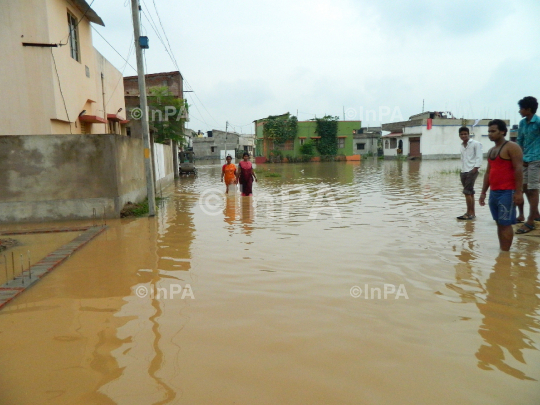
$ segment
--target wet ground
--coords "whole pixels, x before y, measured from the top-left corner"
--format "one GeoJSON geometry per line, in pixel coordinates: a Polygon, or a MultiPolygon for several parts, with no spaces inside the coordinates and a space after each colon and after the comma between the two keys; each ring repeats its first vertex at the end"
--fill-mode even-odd
{"type": "MultiPolygon", "coordinates": [[[[458,161],[389,162],[368,159],[362,162],[260,165],[254,198],[224,197],[219,165],[199,166],[199,178],[184,177],[162,193],[166,197],[157,217],[107,221],[108,230],[73,255],[69,260],[0,311],[0,404],[499,404],[537,404],[540,394],[539,275],[539,237],[516,237],[511,253],[500,255],[495,226],[486,207],[477,207],[477,220],[458,222],[455,217],[465,212],[459,184],[458,161]]],[[[51,234],[48,244],[55,245],[57,235],[51,234]]],[[[38,227],[30,224],[13,228],[38,227]]]]}

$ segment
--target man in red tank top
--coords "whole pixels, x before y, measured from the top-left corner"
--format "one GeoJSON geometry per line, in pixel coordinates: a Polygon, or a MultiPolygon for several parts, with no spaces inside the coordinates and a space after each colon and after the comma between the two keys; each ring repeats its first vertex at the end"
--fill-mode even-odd
{"type": "Polygon", "coordinates": [[[516,206],[523,203],[522,185],[523,181],[523,155],[520,147],[516,143],[506,141],[505,136],[508,130],[504,121],[498,119],[488,122],[488,133],[490,140],[495,142],[495,146],[489,150],[487,167],[479,200],[480,206],[485,206],[486,191],[490,188],[489,206],[493,217],[497,224],[499,241],[501,250],[506,251],[510,249],[513,239],[513,233],[512,225],[516,223],[516,206]]]}

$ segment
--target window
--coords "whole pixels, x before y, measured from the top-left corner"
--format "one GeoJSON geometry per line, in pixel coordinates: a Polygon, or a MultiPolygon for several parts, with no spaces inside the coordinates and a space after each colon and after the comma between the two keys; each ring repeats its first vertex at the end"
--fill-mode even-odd
{"type": "Polygon", "coordinates": [[[78,22],[76,18],[72,14],[68,13],[67,17],[68,19],[69,35],[70,51],[71,57],[77,61],[80,61],[80,49],[78,33],[78,22]]]}
{"type": "Polygon", "coordinates": [[[300,139],[300,144],[301,146],[304,145],[305,139],[300,139]]]}
{"type": "Polygon", "coordinates": [[[293,140],[287,140],[284,144],[283,146],[283,150],[293,150],[293,140]]]}
{"type": "Polygon", "coordinates": [[[355,149],[360,150],[365,150],[365,143],[357,143],[356,147],[357,145],[357,148],[355,149]]]}
{"type": "Polygon", "coordinates": [[[387,140],[385,140],[385,149],[389,149],[389,141],[387,140]]]}
{"type": "Polygon", "coordinates": [[[247,152],[249,151],[248,146],[249,145],[244,145],[244,151],[247,152]]]}
{"type": "Polygon", "coordinates": [[[395,138],[391,138],[390,141],[390,148],[393,149],[397,148],[397,139],[395,138]]]}
{"type": "Polygon", "coordinates": [[[345,138],[338,138],[338,149],[346,147],[345,146],[345,138]]]}
{"type": "Polygon", "coordinates": [[[211,148],[211,153],[214,153],[215,152],[215,148],[217,147],[213,146],[211,148]]]}
{"type": "Polygon", "coordinates": [[[126,135],[129,137],[131,137],[131,127],[126,127],[126,135]]]}

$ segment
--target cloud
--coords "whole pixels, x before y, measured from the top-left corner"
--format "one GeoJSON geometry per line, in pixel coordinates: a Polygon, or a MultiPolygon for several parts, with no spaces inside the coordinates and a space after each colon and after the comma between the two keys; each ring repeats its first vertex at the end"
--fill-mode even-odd
{"type": "MultiPolygon", "coordinates": [[[[192,107],[194,129],[223,129],[226,121],[246,124],[258,118],[289,111],[342,116],[343,107],[373,109],[398,106],[405,117],[420,112],[423,98],[427,110],[453,110],[456,115],[478,114],[482,111],[514,111],[517,96],[540,95],[540,90],[535,80],[540,72],[534,42],[540,35],[540,2],[536,0],[516,0],[510,3],[499,0],[416,0],[412,2],[393,0],[276,0],[272,2],[255,2],[247,0],[206,1],[203,8],[198,3],[161,0],[156,2],[161,18],[188,89],[196,90],[188,96],[198,108],[192,107]],[[507,89],[506,94],[498,93],[495,89],[507,89]]],[[[125,56],[132,37],[131,10],[120,2],[96,2],[96,10],[108,26],[97,29],[125,56]]],[[[152,1],[144,0],[143,22],[145,31],[150,38],[150,49],[145,53],[149,73],[175,70],[174,65],[151,27],[150,16],[157,21],[152,1]]],[[[119,68],[125,62],[99,38],[95,36],[97,49],[119,68]]],[[[312,118],[308,113],[300,119],[312,118]]],[[[133,54],[129,61],[135,66],[133,54]]]]}
{"type": "Polygon", "coordinates": [[[398,0],[379,0],[374,6],[381,22],[385,25],[404,30],[424,33],[428,32],[433,35],[432,39],[441,35],[450,35],[454,37],[459,37],[476,33],[499,23],[508,15],[513,13],[516,9],[515,3],[510,3],[503,0],[459,0],[447,1],[417,0],[409,2],[398,0]]]}

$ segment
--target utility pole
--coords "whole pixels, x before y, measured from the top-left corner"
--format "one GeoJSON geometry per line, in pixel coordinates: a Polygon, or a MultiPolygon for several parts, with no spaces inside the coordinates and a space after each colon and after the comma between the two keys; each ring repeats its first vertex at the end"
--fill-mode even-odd
{"type": "Polygon", "coordinates": [[[226,121],[226,128],[225,145],[225,155],[224,157],[226,161],[227,153],[227,145],[228,129],[228,121],[226,121]]]}
{"type": "Polygon", "coordinates": [[[149,133],[148,112],[144,65],[142,51],[140,44],[140,22],[139,13],[140,7],[137,0],[132,0],[132,12],[134,31],[134,36],[137,64],[140,99],[142,133],[144,142],[144,160],[147,188],[147,194],[149,209],[149,216],[155,216],[155,198],[154,177],[152,167],[152,157],[149,133]]]}

